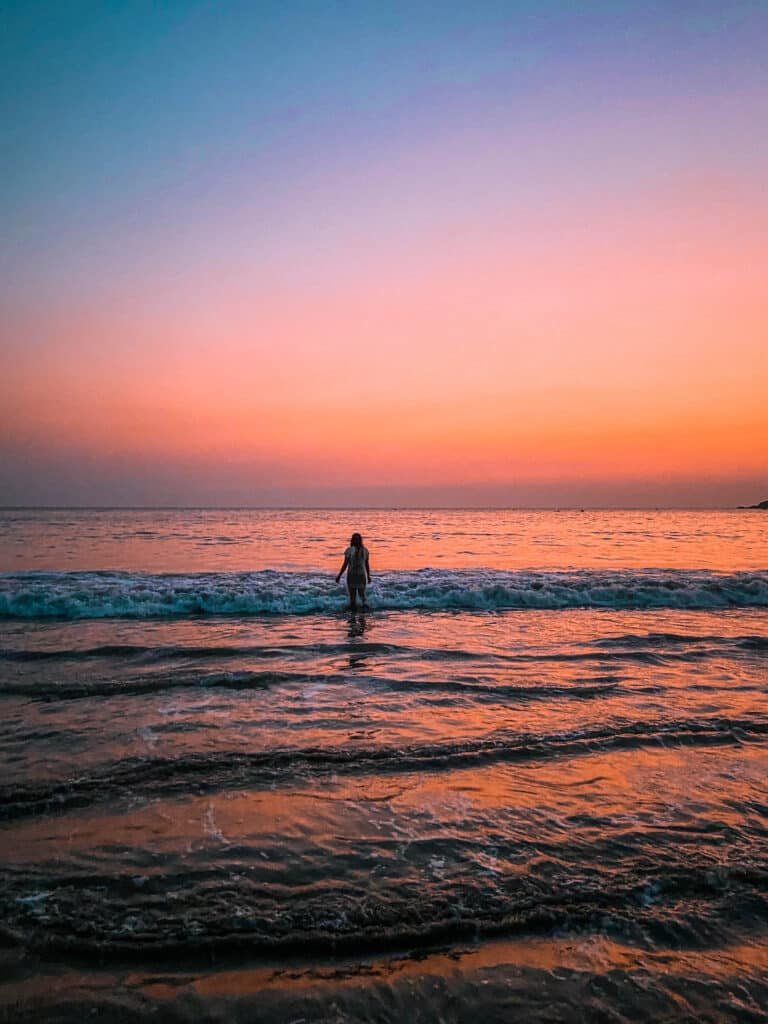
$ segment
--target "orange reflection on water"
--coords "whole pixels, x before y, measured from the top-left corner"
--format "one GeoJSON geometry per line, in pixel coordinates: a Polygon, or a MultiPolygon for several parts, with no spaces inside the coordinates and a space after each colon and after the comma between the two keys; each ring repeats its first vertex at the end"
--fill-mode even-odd
{"type": "Polygon", "coordinates": [[[118,569],[147,572],[190,572],[274,569],[278,571],[321,571],[328,575],[329,592],[352,531],[361,531],[370,550],[374,580],[381,570],[434,568],[549,569],[653,568],[706,569],[731,572],[768,566],[768,534],[762,514],[745,511],[565,510],[561,511],[416,509],[320,510],[55,510],[39,509],[1,513],[8,521],[0,535],[0,571],[31,569],[118,569]]]}
{"type": "MultiPolygon", "coordinates": [[[[117,867],[123,855],[131,858],[125,869],[132,872],[133,850],[146,852],[148,872],[152,873],[155,855],[171,856],[181,866],[189,856],[229,859],[229,846],[236,861],[247,846],[258,871],[272,877],[295,870],[297,857],[337,856],[360,845],[361,854],[379,849],[377,856],[394,856],[392,845],[437,838],[448,844],[461,837],[486,847],[490,828],[500,844],[511,851],[520,842],[522,851],[539,841],[561,847],[564,857],[580,832],[598,834],[605,839],[624,834],[651,840],[655,831],[673,830],[681,843],[699,843],[701,857],[718,859],[717,846],[707,851],[707,835],[722,827],[734,837],[753,828],[751,807],[761,800],[765,754],[760,745],[705,748],[660,748],[653,742],[650,748],[580,754],[550,762],[489,763],[450,771],[398,771],[396,760],[390,770],[358,777],[300,769],[305,779],[274,788],[235,789],[184,799],[158,799],[117,812],[99,807],[13,824],[13,843],[5,844],[4,861],[15,864],[114,860],[117,867]]],[[[498,871],[518,870],[514,862],[499,857],[498,871]]]]}

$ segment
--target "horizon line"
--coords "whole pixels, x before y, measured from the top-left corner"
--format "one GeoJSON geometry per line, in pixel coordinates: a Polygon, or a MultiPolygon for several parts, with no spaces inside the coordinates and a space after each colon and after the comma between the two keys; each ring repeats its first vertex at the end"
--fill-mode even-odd
{"type": "Polygon", "coordinates": [[[8,505],[0,504],[0,511],[36,511],[40,510],[83,511],[699,511],[713,511],[758,510],[755,505],[581,505],[437,505],[406,504],[400,505],[244,505],[159,505],[80,505],[62,504],[8,505]]]}

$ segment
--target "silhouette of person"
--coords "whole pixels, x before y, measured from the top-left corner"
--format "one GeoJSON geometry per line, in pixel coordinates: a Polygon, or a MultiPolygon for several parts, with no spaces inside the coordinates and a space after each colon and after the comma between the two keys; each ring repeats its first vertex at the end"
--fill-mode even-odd
{"type": "Polygon", "coordinates": [[[345,570],[347,571],[347,586],[350,602],[349,609],[354,612],[357,607],[357,598],[359,594],[363,610],[368,608],[365,595],[366,583],[371,583],[371,578],[368,549],[364,546],[360,533],[354,532],[351,538],[349,547],[345,550],[343,564],[336,577],[337,584],[345,570]]]}

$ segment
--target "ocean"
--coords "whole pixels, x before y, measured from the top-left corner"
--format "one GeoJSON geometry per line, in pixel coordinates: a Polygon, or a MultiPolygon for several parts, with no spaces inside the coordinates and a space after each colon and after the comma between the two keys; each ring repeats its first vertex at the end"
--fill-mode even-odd
{"type": "Polygon", "coordinates": [[[44,510],[0,509],[0,1019],[11,1021],[393,1021],[765,1021],[768,994],[768,513],[755,511],[281,510],[44,510]],[[351,616],[334,578],[355,529],[371,552],[370,610],[351,616]]]}

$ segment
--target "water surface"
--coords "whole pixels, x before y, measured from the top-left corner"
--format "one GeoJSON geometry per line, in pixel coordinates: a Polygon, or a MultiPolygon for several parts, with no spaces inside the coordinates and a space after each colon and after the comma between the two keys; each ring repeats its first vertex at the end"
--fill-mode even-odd
{"type": "Polygon", "coordinates": [[[768,731],[768,580],[765,519],[751,512],[479,512],[19,511],[0,514],[0,759],[0,913],[5,981],[0,984],[0,1007],[12,1020],[154,1019],[367,1020],[763,1020],[768,993],[768,806],[765,795],[768,731]],[[353,528],[363,530],[376,574],[369,615],[348,615],[332,578],[353,528]]]}

